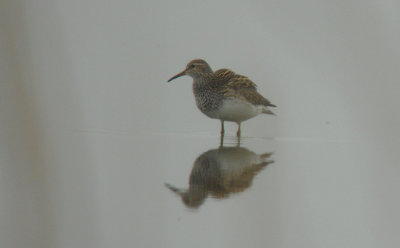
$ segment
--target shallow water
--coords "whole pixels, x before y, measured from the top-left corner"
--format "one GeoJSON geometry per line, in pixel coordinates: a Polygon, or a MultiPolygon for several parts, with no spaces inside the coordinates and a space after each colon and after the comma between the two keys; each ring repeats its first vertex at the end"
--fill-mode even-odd
{"type": "Polygon", "coordinates": [[[109,166],[105,165],[101,175],[103,187],[107,189],[102,196],[106,207],[99,213],[109,225],[106,231],[110,236],[122,236],[144,246],[201,247],[209,245],[239,247],[250,245],[254,247],[291,247],[300,244],[312,244],[316,247],[324,245],[328,239],[331,246],[371,245],[376,237],[394,239],[393,232],[399,225],[392,214],[400,205],[397,197],[399,182],[395,179],[400,169],[388,161],[384,151],[377,151],[373,144],[344,141],[313,141],[267,138],[243,137],[238,147],[234,136],[225,137],[226,146],[220,147],[218,135],[158,134],[145,134],[138,145],[138,137],[113,137],[111,141],[105,136],[106,144],[103,151],[113,159],[118,158],[119,162],[109,166]],[[267,154],[271,156],[263,160],[258,154],[267,154]],[[126,149],[136,145],[137,149],[126,149]]]}
{"type": "Polygon", "coordinates": [[[396,1],[348,1],[243,1],[116,1],[103,4],[81,1],[1,1],[0,38],[0,247],[68,248],[93,247],[260,247],[351,248],[400,247],[400,208],[400,135],[399,84],[400,52],[399,13],[396,1]],[[166,80],[180,71],[193,58],[204,58],[213,69],[228,68],[247,76],[258,85],[258,91],[278,107],[273,110],[276,116],[258,116],[243,123],[240,147],[235,134],[237,124],[225,123],[226,137],[221,148],[218,121],[209,119],[197,110],[191,91],[191,78],[182,77],[167,85],[166,80]]]}

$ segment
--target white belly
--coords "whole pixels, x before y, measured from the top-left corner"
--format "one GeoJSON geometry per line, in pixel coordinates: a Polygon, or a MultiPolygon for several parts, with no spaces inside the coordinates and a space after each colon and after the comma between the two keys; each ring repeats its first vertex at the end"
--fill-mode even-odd
{"type": "Polygon", "coordinates": [[[231,121],[239,123],[246,120],[251,118],[261,113],[264,107],[262,106],[255,106],[246,101],[239,99],[227,99],[223,101],[223,102],[220,108],[216,111],[206,113],[209,117],[219,119],[226,121],[231,121]]]}

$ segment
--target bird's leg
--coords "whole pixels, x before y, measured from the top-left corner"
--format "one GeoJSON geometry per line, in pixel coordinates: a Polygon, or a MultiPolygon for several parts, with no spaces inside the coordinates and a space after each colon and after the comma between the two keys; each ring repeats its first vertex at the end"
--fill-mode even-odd
{"type": "Polygon", "coordinates": [[[240,137],[241,135],[241,123],[238,123],[237,137],[240,137]]]}
{"type": "Polygon", "coordinates": [[[224,145],[224,135],[221,135],[220,138],[220,147],[223,147],[224,145]]]}
{"type": "Polygon", "coordinates": [[[225,121],[221,120],[221,130],[220,143],[220,147],[223,147],[224,137],[224,122],[225,121]]]}

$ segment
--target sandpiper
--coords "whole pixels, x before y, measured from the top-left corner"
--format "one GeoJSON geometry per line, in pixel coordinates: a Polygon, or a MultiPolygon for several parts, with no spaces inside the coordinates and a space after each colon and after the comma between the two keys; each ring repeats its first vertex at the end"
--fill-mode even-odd
{"type": "Polygon", "coordinates": [[[216,198],[223,199],[228,198],[231,194],[243,192],[251,186],[254,178],[261,170],[275,161],[270,159],[272,153],[257,154],[252,151],[242,147],[220,147],[217,149],[212,149],[202,154],[195,160],[189,179],[189,190],[180,189],[169,184],[165,184],[165,186],[180,196],[183,202],[187,207],[194,208],[199,208],[210,195],[216,198]]]}
{"type": "Polygon", "coordinates": [[[221,135],[224,135],[224,121],[232,121],[238,124],[237,136],[240,137],[241,131],[241,122],[245,121],[262,113],[274,115],[267,107],[277,107],[257,92],[256,84],[247,77],[236,73],[228,69],[220,69],[214,72],[205,60],[200,59],[196,59],[189,62],[184,70],[168,80],[168,82],[184,75],[192,76],[193,80],[192,87],[196,102],[197,107],[208,117],[221,120],[221,135]]]}

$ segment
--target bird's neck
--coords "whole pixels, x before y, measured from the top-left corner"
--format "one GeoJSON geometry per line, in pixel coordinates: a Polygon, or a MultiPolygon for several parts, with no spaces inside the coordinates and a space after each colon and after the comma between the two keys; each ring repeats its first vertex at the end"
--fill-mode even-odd
{"type": "Polygon", "coordinates": [[[213,72],[208,72],[210,73],[204,73],[200,75],[197,75],[193,77],[193,84],[196,85],[207,85],[211,80],[211,79],[213,72]]]}

